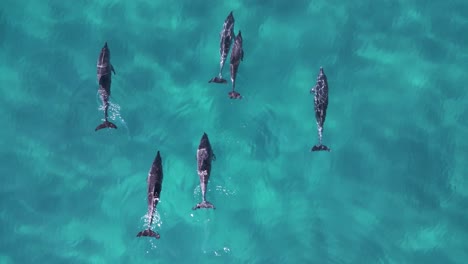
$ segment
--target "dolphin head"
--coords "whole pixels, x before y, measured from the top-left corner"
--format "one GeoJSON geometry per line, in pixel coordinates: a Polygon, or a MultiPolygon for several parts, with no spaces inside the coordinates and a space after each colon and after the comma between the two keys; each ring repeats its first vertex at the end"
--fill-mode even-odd
{"type": "Polygon", "coordinates": [[[327,78],[324,72],[324,71],[323,67],[320,67],[320,69],[318,77],[320,79],[322,79],[326,81],[327,78]]]}
{"type": "Polygon", "coordinates": [[[235,41],[240,44],[242,44],[243,40],[241,32],[241,30],[239,30],[237,35],[236,36],[235,41]]]}
{"type": "Polygon", "coordinates": [[[199,149],[203,149],[202,148],[206,149],[210,148],[210,143],[208,137],[208,135],[204,132],[200,142],[199,149]]]}
{"type": "Polygon", "coordinates": [[[157,163],[161,163],[161,159],[160,152],[158,149],[156,157],[156,161],[157,163]]]}

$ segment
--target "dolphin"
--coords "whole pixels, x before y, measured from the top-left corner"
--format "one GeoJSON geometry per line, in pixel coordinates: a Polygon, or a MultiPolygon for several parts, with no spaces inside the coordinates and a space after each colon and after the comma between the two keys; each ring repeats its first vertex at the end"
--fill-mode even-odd
{"type": "Polygon", "coordinates": [[[243,47],[243,40],[240,29],[235,39],[232,50],[230,60],[230,68],[232,87],[232,91],[228,93],[229,97],[232,99],[241,99],[242,97],[239,93],[235,91],[235,84],[237,72],[241,61],[243,61],[244,54],[243,47]]]}
{"type": "Polygon", "coordinates": [[[95,131],[105,128],[112,128],[117,129],[117,126],[108,120],[108,116],[109,98],[111,94],[111,71],[115,74],[115,70],[110,61],[110,52],[106,41],[105,44],[100,53],[97,63],[97,78],[99,85],[99,89],[98,89],[102,103],[104,107],[105,117],[105,121],[101,124],[96,127],[95,131]]]}
{"type": "Polygon", "coordinates": [[[204,133],[201,139],[197,152],[197,166],[198,164],[197,171],[199,176],[200,184],[202,195],[202,202],[198,204],[191,209],[195,210],[201,208],[211,208],[215,209],[214,205],[206,200],[206,191],[211,171],[211,163],[217,158],[213,152],[210,142],[206,133],[204,133]]]}
{"type": "Polygon", "coordinates": [[[220,33],[220,68],[218,76],[215,77],[210,80],[209,83],[213,82],[216,83],[227,83],[227,82],[222,76],[222,71],[231,46],[233,40],[235,36],[234,33],[234,25],[235,21],[232,12],[232,10],[227,17],[224,22],[222,31],[220,33]]]}
{"type": "Polygon", "coordinates": [[[147,214],[150,219],[148,224],[148,228],[138,233],[136,237],[145,236],[154,237],[159,240],[160,236],[159,233],[152,230],[151,231],[151,227],[156,207],[159,201],[162,187],[163,175],[162,161],[159,150],[157,154],[150,169],[147,180],[148,186],[147,201],[148,199],[148,212],[147,214]]]}
{"type": "Polygon", "coordinates": [[[322,136],[323,128],[325,121],[328,104],[328,85],[327,78],[324,72],[323,67],[321,67],[317,78],[316,84],[310,91],[310,93],[314,93],[314,108],[316,121],[318,130],[319,144],[312,147],[311,151],[330,151],[330,148],[322,144],[322,136]]]}

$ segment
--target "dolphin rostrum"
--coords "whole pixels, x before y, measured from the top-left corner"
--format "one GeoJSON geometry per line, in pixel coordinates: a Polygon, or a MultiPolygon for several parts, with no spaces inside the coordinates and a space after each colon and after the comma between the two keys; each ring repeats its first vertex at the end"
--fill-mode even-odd
{"type": "Polygon", "coordinates": [[[99,92],[102,103],[104,108],[105,120],[104,122],[96,127],[95,131],[99,130],[103,128],[112,128],[117,129],[117,126],[108,120],[108,116],[109,98],[111,94],[111,71],[115,74],[115,70],[110,61],[110,52],[108,46],[106,42],[100,53],[97,63],[97,78],[99,85],[99,92]]]}
{"type": "Polygon", "coordinates": [[[235,91],[235,85],[237,72],[241,61],[243,61],[244,54],[243,47],[243,40],[240,29],[238,33],[235,38],[231,54],[230,61],[230,68],[232,87],[232,91],[228,93],[229,97],[232,99],[241,99],[242,97],[239,93],[235,91]]]}
{"type": "Polygon", "coordinates": [[[206,191],[211,171],[211,164],[216,158],[213,152],[210,142],[206,133],[204,133],[201,139],[197,152],[197,170],[199,177],[202,196],[202,202],[198,204],[191,209],[195,210],[201,208],[211,208],[215,209],[214,205],[206,200],[206,191]]]}
{"type": "Polygon", "coordinates": [[[160,236],[159,233],[152,230],[151,231],[151,227],[153,220],[156,207],[160,199],[161,190],[162,186],[163,176],[162,160],[161,159],[160,152],[158,151],[150,170],[147,178],[148,188],[147,198],[148,202],[148,211],[147,215],[150,219],[148,223],[148,229],[141,231],[137,234],[137,237],[144,236],[154,237],[159,240],[160,236]]]}
{"type": "Polygon", "coordinates": [[[322,137],[323,127],[325,122],[327,109],[328,105],[328,85],[327,78],[323,70],[323,67],[320,67],[320,71],[317,78],[316,84],[310,91],[310,93],[314,93],[314,108],[316,121],[318,130],[319,144],[312,147],[311,151],[330,151],[330,148],[322,144],[322,137]]]}
{"type": "Polygon", "coordinates": [[[222,31],[220,33],[220,68],[218,76],[215,77],[210,80],[209,83],[213,82],[216,83],[227,83],[227,81],[222,77],[222,73],[226,59],[228,55],[232,42],[235,36],[234,33],[234,25],[235,21],[232,12],[232,10],[227,17],[224,22],[222,31]]]}

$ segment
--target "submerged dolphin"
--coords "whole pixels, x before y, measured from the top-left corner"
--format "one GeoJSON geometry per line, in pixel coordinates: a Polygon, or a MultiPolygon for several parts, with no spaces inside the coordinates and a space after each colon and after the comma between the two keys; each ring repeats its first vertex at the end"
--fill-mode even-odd
{"type": "Polygon", "coordinates": [[[232,87],[232,91],[228,93],[229,97],[232,99],[241,99],[242,97],[239,93],[235,91],[235,85],[237,72],[241,61],[243,61],[244,54],[243,47],[243,40],[240,29],[235,39],[231,54],[230,63],[230,68],[232,87]]]}
{"type": "Polygon", "coordinates": [[[100,53],[97,63],[97,78],[99,85],[99,92],[100,96],[104,109],[105,121],[101,124],[96,127],[95,131],[99,130],[103,128],[112,128],[117,129],[117,126],[108,120],[108,116],[109,98],[111,94],[111,71],[115,74],[115,70],[110,61],[110,52],[108,46],[106,42],[100,53]]]}
{"type": "Polygon", "coordinates": [[[206,191],[211,171],[211,165],[212,161],[216,159],[210,144],[208,137],[206,133],[204,133],[201,139],[197,152],[197,170],[199,177],[202,196],[202,202],[198,204],[191,209],[195,210],[201,208],[211,208],[215,209],[214,205],[206,200],[206,191]]]}
{"type": "Polygon", "coordinates": [[[147,178],[148,188],[147,198],[148,202],[148,212],[147,214],[150,219],[148,225],[148,229],[141,231],[137,234],[137,237],[144,236],[154,237],[159,240],[160,236],[159,233],[155,232],[151,228],[156,207],[159,201],[161,191],[162,187],[163,175],[162,161],[161,159],[160,152],[158,151],[150,170],[147,178]]]}
{"type": "Polygon", "coordinates": [[[235,36],[234,35],[234,25],[235,21],[233,16],[232,11],[231,11],[225,20],[224,25],[223,23],[223,28],[220,34],[220,68],[218,76],[215,77],[210,80],[209,83],[213,82],[216,83],[227,83],[227,82],[222,76],[222,71],[231,46],[233,40],[235,36]]]}
{"type": "Polygon", "coordinates": [[[316,121],[318,130],[319,144],[312,147],[311,151],[331,151],[328,147],[322,144],[322,137],[323,127],[325,122],[327,109],[328,105],[328,87],[327,78],[323,70],[323,67],[320,67],[320,71],[317,78],[316,84],[310,91],[310,93],[314,93],[314,108],[316,121]]]}

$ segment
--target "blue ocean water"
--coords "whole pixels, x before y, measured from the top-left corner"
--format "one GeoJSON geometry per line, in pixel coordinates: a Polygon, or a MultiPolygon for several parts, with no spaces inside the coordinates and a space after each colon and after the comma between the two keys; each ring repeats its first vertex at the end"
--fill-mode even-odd
{"type": "MultiPolygon", "coordinates": [[[[468,263],[468,154],[467,65],[468,2],[460,0],[444,1],[281,1],[113,1],[3,0],[0,4],[0,163],[0,263],[357,263],[445,263],[468,263]],[[230,84],[209,84],[208,80],[217,75],[219,67],[219,33],[225,18],[232,9],[235,19],[235,32],[242,30],[245,55],[239,69],[236,88],[243,96],[242,100],[228,99],[230,84]],[[116,74],[112,81],[111,117],[119,129],[94,131],[104,116],[97,93],[96,60],[105,41],[109,45],[116,74]],[[145,227],[147,175],[157,150],[162,154],[165,175],[154,229],[160,233],[161,239],[137,238],[136,234],[145,227]],[[213,165],[207,196],[217,210],[191,210],[201,199],[196,163],[196,151],[203,131],[208,134],[217,158],[213,165]],[[318,139],[311,90],[321,66],[326,70],[329,87],[329,104],[324,130],[324,142],[332,152],[309,152],[318,139]]],[[[229,59],[223,74],[228,77],[229,59]]]]}

